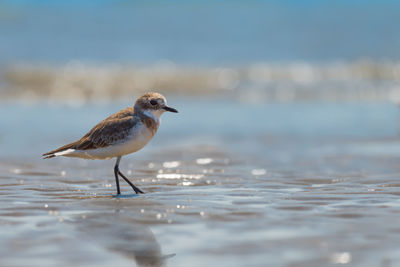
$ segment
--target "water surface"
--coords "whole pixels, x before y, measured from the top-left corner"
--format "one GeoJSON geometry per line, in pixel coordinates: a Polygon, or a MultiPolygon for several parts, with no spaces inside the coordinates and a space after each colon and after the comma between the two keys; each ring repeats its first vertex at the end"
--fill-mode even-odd
{"type": "Polygon", "coordinates": [[[121,170],[147,194],[136,196],[128,185],[121,181],[123,197],[114,198],[113,161],[90,161],[68,158],[41,160],[40,154],[81,136],[94,123],[111,113],[126,106],[128,102],[80,107],[13,104],[3,104],[0,108],[1,133],[0,138],[0,193],[3,205],[0,209],[0,265],[5,266],[108,266],[112,264],[122,266],[204,266],[332,266],[340,263],[355,266],[398,266],[400,246],[399,208],[400,141],[398,137],[399,113],[397,106],[388,102],[378,103],[262,103],[204,99],[179,98],[171,96],[168,103],[179,110],[179,114],[164,114],[162,124],[154,140],[141,152],[122,158],[121,170]]]}

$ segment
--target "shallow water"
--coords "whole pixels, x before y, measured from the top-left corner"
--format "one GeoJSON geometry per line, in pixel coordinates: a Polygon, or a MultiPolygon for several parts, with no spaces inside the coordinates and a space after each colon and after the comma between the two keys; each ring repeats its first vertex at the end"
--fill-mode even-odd
{"type": "Polygon", "coordinates": [[[0,192],[2,203],[0,210],[0,266],[110,266],[163,266],[329,266],[339,264],[355,266],[400,266],[399,187],[400,166],[399,111],[396,105],[389,103],[249,103],[235,101],[169,97],[169,104],[179,110],[180,114],[164,114],[162,125],[154,140],[141,152],[122,158],[121,170],[147,194],[136,196],[128,185],[121,181],[123,196],[116,198],[112,168],[114,161],[90,161],[66,158],[40,160],[41,153],[78,138],[93,124],[109,114],[130,104],[95,105],[77,108],[40,105],[2,104],[0,108],[0,192]]]}

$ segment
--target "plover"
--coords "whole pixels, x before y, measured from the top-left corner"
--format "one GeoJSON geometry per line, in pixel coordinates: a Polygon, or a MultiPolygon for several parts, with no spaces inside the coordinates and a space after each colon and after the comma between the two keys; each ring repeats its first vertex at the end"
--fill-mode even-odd
{"type": "Polygon", "coordinates": [[[151,92],[143,95],[137,99],[133,107],[126,108],[108,117],[99,123],[80,139],[76,141],[49,152],[42,155],[44,159],[52,158],[57,156],[74,157],[89,159],[107,159],[116,158],[116,162],[114,168],[114,172],[117,190],[117,194],[120,195],[119,175],[130,185],[137,194],[143,192],[125,177],[119,169],[119,164],[122,156],[138,151],[146,145],[153,137],[157,131],[160,124],[160,116],[166,111],[178,113],[177,110],[168,106],[165,97],[158,93],[151,92]]]}

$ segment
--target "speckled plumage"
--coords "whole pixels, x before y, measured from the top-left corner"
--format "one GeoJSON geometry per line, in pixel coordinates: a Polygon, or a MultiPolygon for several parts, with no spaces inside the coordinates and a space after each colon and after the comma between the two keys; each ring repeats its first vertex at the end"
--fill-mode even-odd
{"type": "Polygon", "coordinates": [[[113,114],[102,121],[95,126],[86,134],[80,139],[72,143],[63,146],[57,149],[44,154],[43,156],[55,156],[55,154],[69,149],[80,150],[86,150],[102,148],[121,142],[126,138],[127,138],[132,128],[136,125],[140,123],[141,118],[132,116],[134,115],[134,107],[128,107],[118,112],[113,114]]]}

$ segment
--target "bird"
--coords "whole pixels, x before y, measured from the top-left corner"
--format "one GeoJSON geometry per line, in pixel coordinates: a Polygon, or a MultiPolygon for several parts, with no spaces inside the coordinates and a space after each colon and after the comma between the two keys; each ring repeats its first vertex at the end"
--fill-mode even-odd
{"type": "Polygon", "coordinates": [[[65,145],[42,155],[43,159],[55,158],[59,156],[98,160],[105,160],[115,158],[114,173],[117,191],[117,195],[121,194],[119,182],[119,175],[132,187],[136,194],[145,193],[137,187],[120,171],[119,166],[122,156],[139,151],[155,136],[160,124],[160,116],[165,112],[179,113],[176,109],[168,106],[166,99],[163,95],[155,92],[148,92],[138,98],[133,106],[124,109],[111,115],[96,125],[81,138],[74,142],[65,145]]]}

